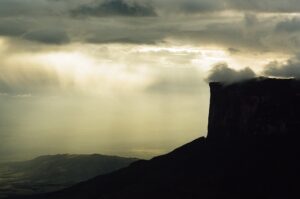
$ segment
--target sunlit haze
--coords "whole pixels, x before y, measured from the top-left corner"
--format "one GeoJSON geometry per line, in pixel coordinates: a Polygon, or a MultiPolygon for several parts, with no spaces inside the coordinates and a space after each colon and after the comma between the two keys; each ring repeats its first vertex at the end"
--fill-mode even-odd
{"type": "MultiPolygon", "coordinates": [[[[299,68],[300,27],[299,2],[296,7],[285,5],[277,1],[267,8],[261,2],[251,6],[232,0],[228,0],[222,5],[218,0],[158,1],[135,1],[119,0],[129,6],[142,6],[140,12],[134,13],[113,7],[104,12],[101,6],[113,1],[105,0],[86,1],[80,0],[0,0],[0,161],[28,159],[39,155],[63,153],[77,153],[81,154],[96,153],[146,158],[166,153],[183,144],[206,134],[207,128],[209,97],[208,77],[220,63],[217,71],[228,68],[242,74],[247,67],[257,75],[266,75],[280,77],[300,77],[299,68]]],[[[246,70],[245,74],[253,74],[246,70]]]]}

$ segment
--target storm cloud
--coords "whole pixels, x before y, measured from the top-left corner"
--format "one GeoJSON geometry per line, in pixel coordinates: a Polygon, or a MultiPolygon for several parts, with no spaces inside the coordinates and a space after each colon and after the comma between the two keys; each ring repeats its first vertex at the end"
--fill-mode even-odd
{"type": "Polygon", "coordinates": [[[219,45],[225,48],[264,51],[283,51],[281,47],[285,43],[285,50],[293,52],[299,48],[298,42],[299,38],[294,33],[298,32],[299,19],[276,14],[300,11],[299,1],[292,0],[286,1],[254,0],[250,1],[220,0],[166,0],[162,1],[154,0],[150,1],[146,0],[141,1],[127,0],[90,0],[86,1],[80,0],[2,0],[0,4],[0,35],[15,37],[47,44],[67,44],[72,41],[85,43],[118,43],[151,44],[173,40],[200,44],[205,45],[219,45]],[[265,13],[271,13],[271,17],[260,15],[265,13]],[[230,12],[230,16],[223,13],[230,12]]]}
{"type": "Polygon", "coordinates": [[[42,15],[50,16],[66,14],[70,12],[75,15],[98,16],[155,16],[158,9],[160,15],[168,14],[172,13],[176,15],[181,14],[191,14],[204,13],[218,11],[256,12],[257,13],[296,13],[300,11],[300,4],[298,0],[287,0],[283,2],[282,0],[252,0],[248,1],[232,0],[150,0],[72,0],[74,1],[67,0],[1,0],[0,12],[0,16],[4,17],[11,16],[35,16],[42,15]]]}
{"type": "Polygon", "coordinates": [[[146,4],[141,4],[137,2],[132,2],[124,0],[105,0],[104,2],[80,5],[79,7],[71,11],[72,16],[92,16],[97,17],[118,16],[140,17],[142,17],[157,16],[154,10],[150,5],[146,4]]]}
{"type": "Polygon", "coordinates": [[[42,29],[44,30],[39,30],[28,32],[21,36],[27,40],[39,42],[47,44],[65,44],[70,42],[70,40],[67,34],[64,30],[54,29],[42,29]]]}

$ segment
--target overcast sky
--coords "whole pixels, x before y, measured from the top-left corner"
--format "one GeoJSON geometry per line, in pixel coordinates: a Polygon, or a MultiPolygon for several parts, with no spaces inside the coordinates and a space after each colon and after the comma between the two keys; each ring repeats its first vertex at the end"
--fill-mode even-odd
{"type": "Polygon", "coordinates": [[[209,100],[209,89],[206,81],[226,81],[231,82],[263,75],[275,77],[300,77],[300,0],[98,0],[0,0],[0,161],[30,158],[37,155],[61,153],[99,153],[143,157],[147,158],[170,151],[176,147],[198,137],[206,135],[209,100]]]}

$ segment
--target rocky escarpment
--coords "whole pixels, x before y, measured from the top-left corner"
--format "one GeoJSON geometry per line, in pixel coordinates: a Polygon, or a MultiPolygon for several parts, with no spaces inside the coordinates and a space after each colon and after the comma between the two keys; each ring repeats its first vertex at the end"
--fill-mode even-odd
{"type": "Polygon", "coordinates": [[[299,134],[300,124],[300,82],[293,79],[275,79],[259,78],[244,82],[227,85],[220,83],[210,83],[211,94],[208,131],[208,139],[222,139],[227,138],[231,139],[243,136],[264,135],[289,134],[294,136],[299,134]]]}
{"type": "Polygon", "coordinates": [[[216,83],[211,83],[211,102],[209,119],[208,138],[202,137],[179,148],[168,154],[154,158],[148,161],[139,161],[132,164],[128,167],[109,174],[100,176],[58,192],[19,198],[34,199],[133,199],[163,199],[167,198],[178,199],[256,199],[260,198],[267,199],[289,199],[300,198],[299,186],[300,170],[300,163],[299,159],[300,149],[298,136],[300,116],[299,111],[300,102],[299,97],[300,83],[295,80],[255,79],[244,82],[227,85],[216,83]]]}

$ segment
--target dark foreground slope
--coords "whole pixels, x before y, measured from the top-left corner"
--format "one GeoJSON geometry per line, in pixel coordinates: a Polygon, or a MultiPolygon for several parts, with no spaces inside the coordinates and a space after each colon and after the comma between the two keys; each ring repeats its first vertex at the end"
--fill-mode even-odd
{"type": "Polygon", "coordinates": [[[134,163],[130,166],[108,175],[99,176],[91,180],[79,184],[71,188],[55,193],[28,198],[52,198],[59,199],[78,198],[82,199],[89,198],[132,198],[136,199],[141,198],[180,198],[184,199],[193,198],[241,198],[245,199],[262,198],[292,198],[292,194],[298,194],[299,188],[299,146],[298,141],[282,136],[270,139],[269,137],[262,138],[258,138],[241,142],[237,141],[229,141],[225,143],[214,142],[201,138],[180,148],[165,156],[158,157],[149,161],[141,161],[134,163]]]}
{"type": "Polygon", "coordinates": [[[62,154],[60,155],[50,155],[38,157],[32,160],[26,161],[3,163],[0,164],[0,199],[7,195],[18,194],[31,194],[45,192],[56,191],[70,186],[82,181],[87,180],[101,174],[105,174],[127,166],[138,159],[131,158],[125,158],[113,156],[108,156],[96,154],[90,155],[74,155],[62,154]]]}
{"type": "Polygon", "coordinates": [[[219,198],[242,199],[248,199],[261,198],[265,199],[300,198],[299,188],[300,170],[299,155],[300,149],[298,132],[300,119],[299,98],[299,82],[292,80],[275,80],[263,79],[227,86],[219,85],[217,94],[219,101],[215,104],[215,92],[212,93],[208,138],[200,138],[175,150],[169,154],[155,158],[149,161],[139,161],[125,168],[107,175],[103,175],[58,192],[28,198],[66,199],[70,198],[75,199],[95,198],[100,199],[116,199],[123,198],[127,199],[150,198],[190,199],[194,198],[213,199],[219,198]],[[255,102],[247,102],[245,106],[237,103],[231,103],[229,99],[237,97],[242,97],[241,101],[247,101],[250,95],[255,97],[255,102]],[[277,122],[273,121],[281,121],[284,131],[280,128],[276,132],[277,122]],[[270,115],[263,112],[274,109],[282,110],[278,112],[274,111],[270,115]],[[249,131],[259,120],[259,126],[255,127],[256,132],[249,131]],[[255,88],[265,89],[265,91],[255,93],[255,88]],[[213,122],[217,124],[218,128],[212,128],[213,122]],[[284,106],[292,106],[292,108],[286,107],[290,111],[285,111],[284,106]],[[234,131],[230,134],[230,127],[234,127],[234,131]],[[222,133],[222,129],[226,130],[226,137],[222,133]],[[246,127],[235,122],[243,122],[246,127]],[[213,136],[210,135],[210,129],[213,129],[213,136]],[[277,85],[277,89],[268,90],[277,85]],[[283,94],[288,89],[291,93],[283,94]],[[250,87],[252,92],[245,92],[249,89],[250,87]],[[247,116],[241,116],[244,114],[252,114],[247,116]],[[227,100],[222,103],[222,98],[227,100]],[[283,95],[277,95],[280,91],[283,95]],[[217,111],[220,107],[223,111],[217,111]],[[271,99],[276,97],[275,102],[271,99]]]}

